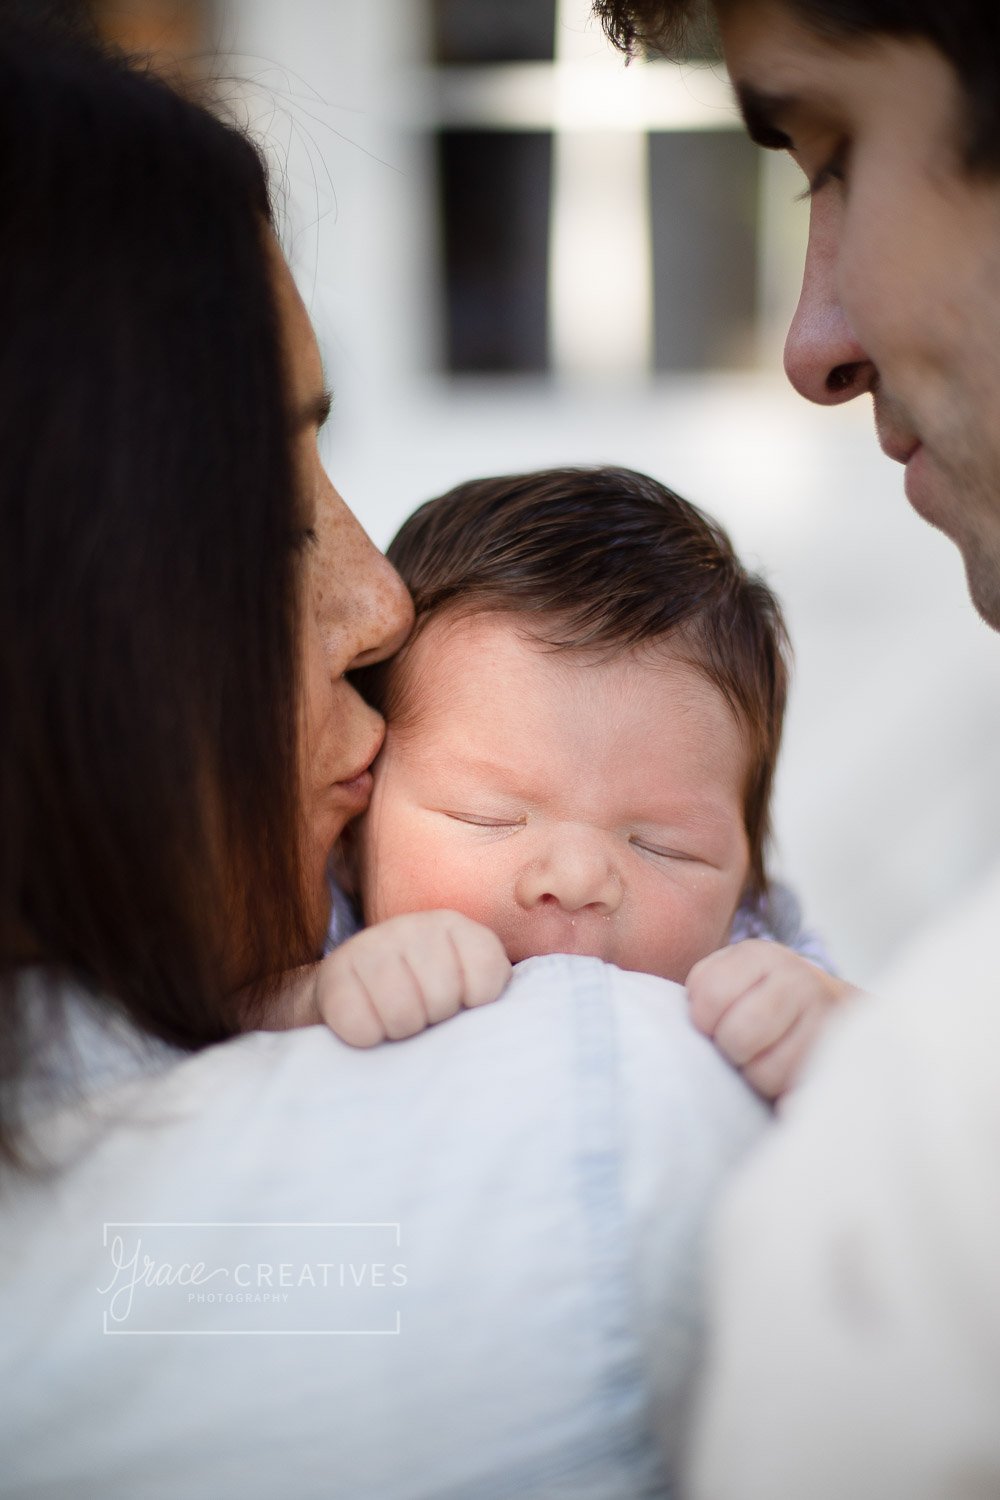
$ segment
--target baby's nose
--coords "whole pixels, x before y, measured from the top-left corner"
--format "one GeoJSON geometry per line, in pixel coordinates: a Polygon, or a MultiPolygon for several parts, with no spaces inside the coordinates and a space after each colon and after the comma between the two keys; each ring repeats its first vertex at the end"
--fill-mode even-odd
{"type": "Polygon", "coordinates": [[[585,837],[568,837],[558,841],[519,872],[515,892],[519,904],[525,911],[549,905],[571,914],[588,909],[597,914],[610,915],[620,907],[622,896],[621,881],[613,861],[600,844],[585,837]]]}

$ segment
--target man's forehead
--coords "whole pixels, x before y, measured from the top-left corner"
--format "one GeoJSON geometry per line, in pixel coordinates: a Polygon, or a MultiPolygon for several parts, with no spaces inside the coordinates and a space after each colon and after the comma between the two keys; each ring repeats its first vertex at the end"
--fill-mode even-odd
{"type": "Polygon", "coordinates": [[[879,46],[875,35],[850,40],[834,38],[812,28],[781,0],[738,0],[719,9],[719,26],[725,59],[750,135],[763,146],[782,148],[788,141],[779,138],[781,125],[804,106],[836,109],[845,67],[879,46]]]}
{"type": "Polygon", "coordinates": [[[810,27],[792,7],[779,0],[738,0],[732,4],[724,4],[718,8],[719,31],[727,61],[733,74],[733,65],[746,72],[751,82],[755,74],[765,75],[759,87],[774,87],[767,80],[772,75],[793,81],[797,71],[805,64],[821,68],[837,57],[840,50],[838,43],[810,27]]]}

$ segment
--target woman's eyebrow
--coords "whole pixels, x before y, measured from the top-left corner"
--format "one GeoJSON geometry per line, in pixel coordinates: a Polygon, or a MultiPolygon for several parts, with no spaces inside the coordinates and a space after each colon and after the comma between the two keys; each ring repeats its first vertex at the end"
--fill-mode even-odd
{"type": "Polygon", "coordinates": [[[793,144],[790,136],[776,125],[777,120],[785,118],[796,109],[798,102],[794,97],[769,94],[746,82],[740,82],[735,85],[735,94],[750,138],[764,149],[783,150],[791,149],[793,144]]]}

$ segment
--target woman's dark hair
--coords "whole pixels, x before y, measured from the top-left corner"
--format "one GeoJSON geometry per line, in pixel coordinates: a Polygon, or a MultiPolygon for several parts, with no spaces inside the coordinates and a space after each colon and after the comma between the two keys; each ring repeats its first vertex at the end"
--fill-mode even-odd
{"type": "MultiPolygon", "coordinates": [[[[188,1049],[211,1043],[236,1029],[227,997],[236,984],[304,960],[298,846],[296,501],[284,360],[266,233],[270,214],[265,172],[249,141],[161,84],[69,37],[29,35],[0,23],[0,958],[0,1099],[8,1099],[26,1061],[16,975],[26,962],[117,1002],[143,1029],[188,1049]]],[[[10,1113],[0,1108],[0,1144],[10,1146],[10,1113]]]]}
{"type": "Polygon", "coordinates": [[[0,0],[0,27],[9,31],[17,27],[36,36],[75,38],[95,42],[97,36],[91,0],[0,0]]]}
{"type": "Polygon", "coordinates": [[[412,593],[417,625],[406,646],[391,660],[364,670],[363,691],[391,722],[420,709],[408,702],[406,668],[410,646],[430,620],[445,614],[507,613],[522,619],[527,634],[549,648],[611,659],[646,644],[664,644],[700,671],[723,694],[743,734],[747,751],[743,813],[750,847],[749,895],[766,891],[765,859],[771,794],[787,693],[787,635],[778,601],[764,583],[742,566],[726,533],[711,519],[656,480],[629,469],[560,469],[467,482],[419,508],[404,524],[386,552],[412,593]]]}
{"type": "MultiPolygon", "coordinates": [[[[788,10],[819,35],[846,42],[873,35],[927,41],[952,65],[961,83],[966,109],[964,155],[970,169],[1000,173],[1000,7],[995,0],[872,0],[785,0],[788,10]]],[[[704,36],[706,14],[713,10],[723,14],[736,3],[751,7],[757,0],[594,0],[594,11],[613,43],[629,54],[646,45],[671,54],[682,55],[691,50],[691,39],[704,36]]]]}

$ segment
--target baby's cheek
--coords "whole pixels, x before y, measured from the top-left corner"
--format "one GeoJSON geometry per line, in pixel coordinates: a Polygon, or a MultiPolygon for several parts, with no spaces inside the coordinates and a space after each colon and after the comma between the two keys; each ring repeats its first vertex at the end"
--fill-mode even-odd
{"type": "Polygon", "coordinates": [[[434,883],[424,878],[425,873],[417,861],[391,862],[385,860],[373,862],[364,889],[364,915],[368,924],[407,913],[437,908],[441,903],[436,898],[434,883]]]}
{"type": "Polygon", "coordinates": [[[693,892],[675,896],[647,915],[634,931],[634,941],[642,961],[628,966],[683,984],[695,963],[726,944],[732,920],[729,899],[709,901],[695,899],[693,892]]]}
{"type": "Polygon", "coordinates": [[[424,878],[412,887],[411,893],[414,903],[409,909],[443,909],[454,910],[496,931],[502,938],[499,893],[495,883],[484,877],[484,872],[474,865],[472,868],[428,869],[424,878]]]}
{"type": "Polygon", "coordinates": [[[369,923],[416,911],[443,909],[454,910],[495,929],[496,887],[476,865],[469,867],[451,851],[448,855],[419,838],[412,840],[395,839],[393,849],[373,847],[365,864],[369,874],[365,882],[365,918],[369,923]]]}
{"type": "Polygon", "coordinates": [[[408,912],[425,909],[428,904],[421,895],[422,878],[427,867],[425,854],[416,838],[396,820],[392,822],[379,816],[377,803],[356,828],[363,915],[369,924],[408,912]]]}

